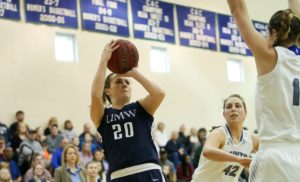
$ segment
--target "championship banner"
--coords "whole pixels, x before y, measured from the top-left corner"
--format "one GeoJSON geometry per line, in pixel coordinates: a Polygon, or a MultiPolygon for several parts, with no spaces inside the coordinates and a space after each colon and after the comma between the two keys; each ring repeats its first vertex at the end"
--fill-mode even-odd
{"type": "Polygon", "coordinates": [[[179,33],[180,45],[194,47],[203,48],[213,50],[217,50],[216,25],[216,14],[212,12],[194,8],[176,5],[177,17],[178,21],[179,33]]]}
{"type": "Polygon", "coordinates": [[[15,20],[20,20],[20,9],[19,0],[0,0],[0,18],[10,19],[15,20]]]}
{"type": "Polygon", "coordinates": [[[268,24],[266,23],[261,22],[253,20],[253,22],[252,20],[254,26],[256,30],[260,32],[264,37],[267,37],[268,35],[268,24]]]}
{"type": "Polygon", "coordinates": [[[129,37],[128,16],[128,9],[127,0],[117,0],[113,1],[109,0],[81,0],[82,29],[84,30],[100,32],[108,33],[116,35],[125,36],[129,37]]]}
{"type": "Polygon", "coordinates": [[[27,22],[44,24],[60,26],[64,27],[77,28],[78,28],[77,13],[77,1],[75,0],[25,0],[25,10],[26,20],[27,22]]]}
{"type": "Polygon", "coordinates": [[[249,56],[253,56],[250,50],[243,40],[233,17],[231,16],[226,15],[218,14],[219,38],[220,50],[222,52],[237,54],[249,56]]]}
{"type": "Polygon", "coordinates": [[[134,37],[137,38],[152,40],[160,41],[175,44],[174,21],[173,4],[163,2],[156,0],[133,0],[131,1],[133,20],[133,25],[134,37]]]}

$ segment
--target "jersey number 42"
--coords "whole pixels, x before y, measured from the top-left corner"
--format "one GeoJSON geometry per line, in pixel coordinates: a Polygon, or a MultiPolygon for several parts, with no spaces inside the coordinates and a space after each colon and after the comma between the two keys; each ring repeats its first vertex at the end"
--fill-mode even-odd
{"type": "Polygon", "coordinates": [[[239,170],[239,166],[237,166],[229,165],[228,167],[223,170],[223,171],[225,174],[226,175],[234,177],[237,175],[237,171],[239,170]]]}

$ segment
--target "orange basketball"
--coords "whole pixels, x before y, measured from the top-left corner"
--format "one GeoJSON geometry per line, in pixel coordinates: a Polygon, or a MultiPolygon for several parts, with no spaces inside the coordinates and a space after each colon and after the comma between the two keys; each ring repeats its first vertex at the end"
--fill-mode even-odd
{"type": "Polygon", "coordinates": [[[119,45],[118,49],[113,52],[111,58],[108,62],[108,64],[107,66],[109,70],[113,72],[118,74],[122,74],[125,73],[133,68],[138,66],[139,56],[138,51],[134,44],[133,44],[129,41],[121,39],[117,39],[119,40],[116,40],[118,45],[119,45]]]}

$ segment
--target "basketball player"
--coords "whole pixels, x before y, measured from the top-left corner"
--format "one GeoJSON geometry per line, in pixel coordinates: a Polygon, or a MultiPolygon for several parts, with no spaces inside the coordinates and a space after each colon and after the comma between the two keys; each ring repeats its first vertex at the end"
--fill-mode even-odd
{"type": "Polygon", "coordinates": [[[197,168],[194,173],[192,182],[237,182],[240,175],[244,167],[249,167],[251,160],[250,155],[252,151],[257,151],[259,143],[257,136],[252,135],[247,131],[243,129],[243,125],[247,112],[245,103],[242,97],[238,94],[234,94],[226,98],[223,105],[223,114],[226,121],[226,125],[217,128],[212,131],[207,139],[197,168]]]}
{"type": "Polygon", "coordinates": [[[261,182],[269,181],[276,182],[295,182],[300,180],[300,106],[299,102],[300,98],[300,86],[299,82],[300,76],[300,58],[299,53],[296,47],[300,42],[300,19],[290,10],[277,11],[271,18],[268,25],[269,35],[266,39],[255,30],[249,16],[245,0],[227,0],[232,14],[235,19],[242,36],[246,43],[253,53],[255,60],[258,76],[256,95],[256,118],[260,140],[260,150],[254,158],[250,168],[250,181],[261,182]]]}
{"type": "Polygon", "coordinates": [[[153,115],[163,100],[166,93],[161,88],[138,72],[135,68],[122,75],[111,74],[105,79],[107,64],[113,52],[118,46],[116,41],[111,41],[104,48],[99,66],[93,82],[91,93],[92,100],[90,113],[91,118],[102,137],[105,154],[109,164],[112,182],[131,182],[135,181],[152,182],[163,182],[164,178],[160,168],[158,155],[151,134],[152,125],[154,120],[153,115]],[[130,102],[131,96],[131,88],[129,79],[126,77],[131,77],[141,84],[149,94],[144,98],[132,103],[130,102]],[[112,107],[106,108],[101,96],[103,95],[110,103],[112,107]]]}

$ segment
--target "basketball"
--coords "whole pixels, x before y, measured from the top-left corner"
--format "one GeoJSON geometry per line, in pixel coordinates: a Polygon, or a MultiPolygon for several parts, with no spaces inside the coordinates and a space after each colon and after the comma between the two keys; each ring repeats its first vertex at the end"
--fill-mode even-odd
{"type": "Polygon", "coordinates": [[[113,52],[111,57],[109,61],[107,66],[109,70],[115,73],[120,74],[126,73],[126,72],[130,70],[134,67],[137,67],[138,63],[139,57],[138,51],[134,44],[129,41],[120,39],[118,40],[116,40],[119,47],[113,52]]]}

